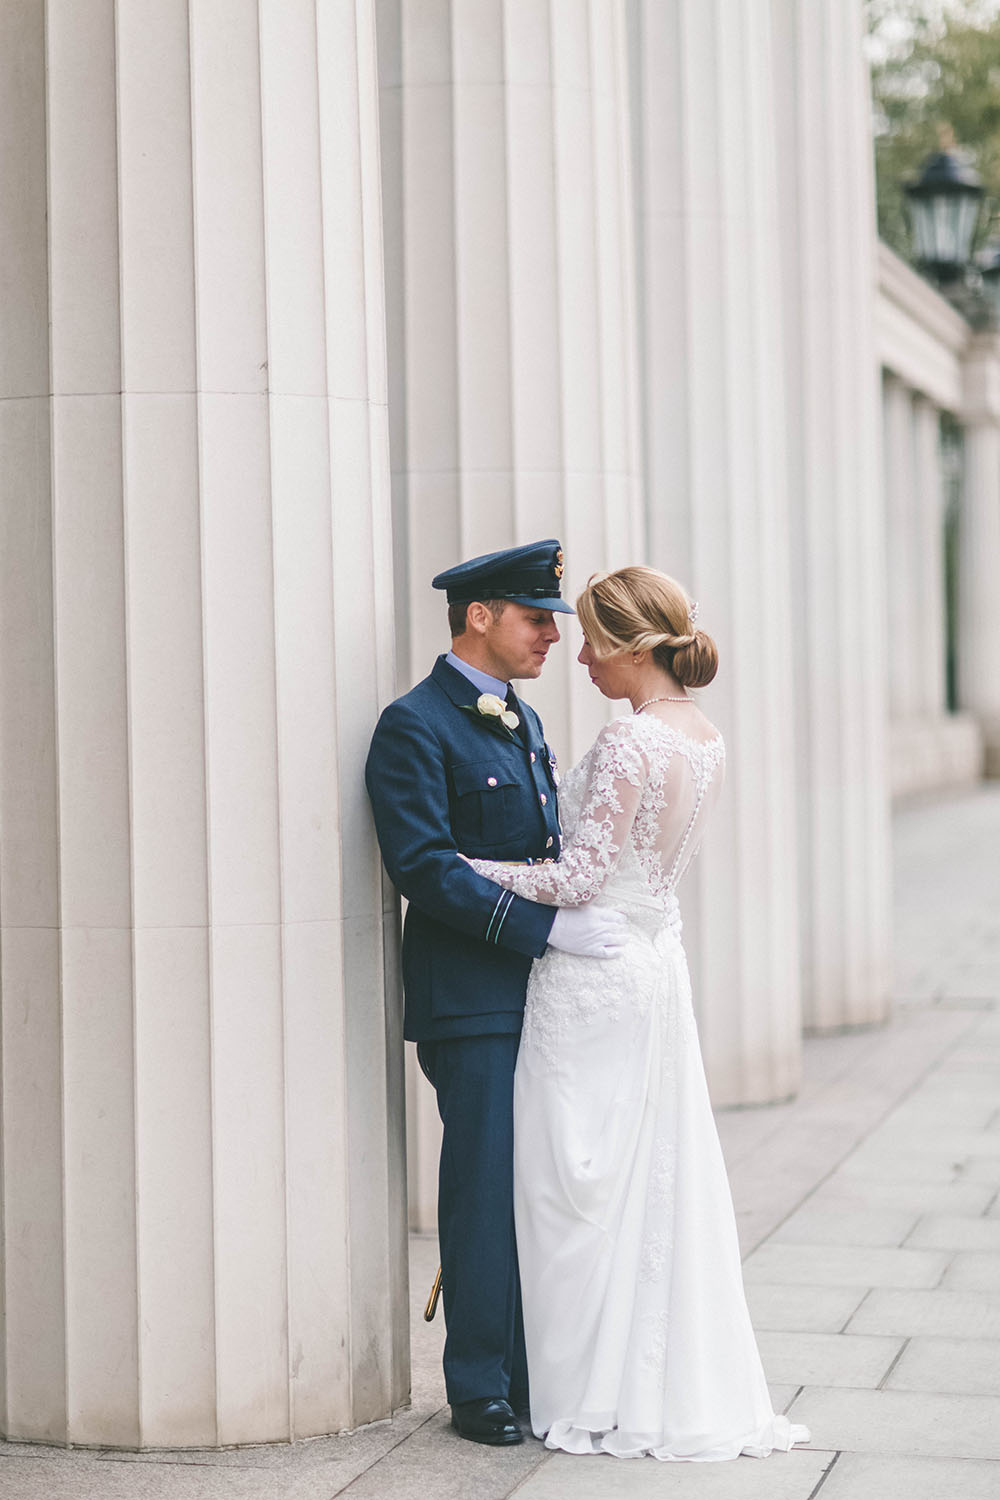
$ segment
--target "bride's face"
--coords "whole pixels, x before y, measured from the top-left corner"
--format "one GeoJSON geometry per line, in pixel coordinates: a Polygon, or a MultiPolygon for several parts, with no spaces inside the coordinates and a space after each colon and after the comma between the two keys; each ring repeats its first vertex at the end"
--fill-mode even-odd
{"type": "Polygon", "coordinates": [[[600,659],[595,656],[586,637],[577,659],[588,671],[591,680],[604,696],[616,700],[630,697],[635,674],[635,669],[631,654],[624,652],[600,659]]]}

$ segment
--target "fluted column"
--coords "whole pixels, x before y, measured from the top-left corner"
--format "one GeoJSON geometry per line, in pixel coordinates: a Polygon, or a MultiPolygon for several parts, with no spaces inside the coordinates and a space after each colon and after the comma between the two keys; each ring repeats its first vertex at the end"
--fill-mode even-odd
{"type": "Polygon", "coordinates": [[[947,711],[946,696],[946,647],[944,529],[944,493],[940,454],[940,419],[938,409],[928,398],[920,396],[914,401],[916,476],[918,578],[917,582],[919,637],[917,645],[919,657],[919,712],[930,722],[940,721],[947,711]]]}
{"type": "Polygon", "coordinates": [[[771,25],[768,0],[676,0],[633,0],[631,10],[637,129],[641,324],[643,335],[645,465],[652,561],[686,583],[700,602],[702,623],[719,643],[722,669],[703,702],[726,734],[729,784],[704,849],[681,894],[688,951],[692,958],[702,1044],[717,1103],[758,1102],[788,1097],[800,1080],[800,1023],[795,833],[789,537],[775,140],[771,25]]]}
{"type": "MultiPolygon", "coordinates": [[[[878,372],[873,325],[876,278],[869,90],[860,0],[773,0],[779,157],[782,163],[781,224],[793,565],[791,574],[796,710],[796,772],[803,1018],[808,1027],[826,1029],[884,1019],[889,989],[889,803],[885,623],[885,548],[882,500],[878,372]]],[[[943,610],[934,620],[943,633],[943,610]]]]}
{"type": "MultiPolygon", "coordinates": [[[[572,595],[592,571],[636,559],[642,547],[638,476],[636,345],[628,148],[627,61],[622,13],[604,0],[455,0],[439,7],[417,0],[378,0],[387,257],[394,510],[402,563],[399,621],[401,675],[416,681],[447,642],[442,596],[429,589],[432,575],[459,558],[548,535],[561,537],[566,555],[565,593],[572,595]]],[[[604,704],[571,659],[572,631],[527,694],[565,756],[582,751],[605,718],[604,704]]]]}
{"type": "MultiPolygon", "coordinates": [[[[560,537],[567,557],[563,594],[572,599],[591,572],[642,558],[644,543],[638,484],[638,406],[626,47],[622,10],[604,0],[458,0],[435,6],[418,0],[378,0],[384,202],[386,221],[391,436],[401,688],[421,678],[448,642],[443,596],[430,590],[432,575],[462,558],[547,536],[560,537]]],[[[607,717],[607,707],[574,660],[581,639],[576,626],[559,617],[565,640],[552,651],[543,678],[524,687],[564,765],[581,754],[607,717]]],[[[408,1066],[411,1223],[432,1228],[439,1129],[432,1097],[411,1056],[408,1066]]]]}
{"type": "Polygon", "coordinates": [[[958,690],[960,706],[976,715],[984,735],[986,774],[1000,777],[1000,548],[1000,340],[995,334],[976,337],[966,358],[963,413],[965,457],[960,526],[959,623],[958,642],[958,690]]]}
{"type": "Polygon", "coordinates": [[[368,0],[164,3],[134,8],[92,3],[6,6],[0,20],[0,231],[17,325],[0,353],[2,446],[10,458],[0,555],[0,914],[2,918],[3,1344],[0,1426],[10,1438],[131,1447],[230,1444],[312,1435],[384,1416],[407,1395],[401,1040],[383,948],[394,949],[361,775],[369,731],[392,688],[391,563],[374,20],[368,0]]]}
{"type": "Polygon", "coordinates": [[[918,490],[913,396],[907,385],[888,373],[884,379],[884,455],[887,561],[889,680],[890,710],[894,724],[909,725],[917,718],[921,700],[919,560],[918,490]]]}

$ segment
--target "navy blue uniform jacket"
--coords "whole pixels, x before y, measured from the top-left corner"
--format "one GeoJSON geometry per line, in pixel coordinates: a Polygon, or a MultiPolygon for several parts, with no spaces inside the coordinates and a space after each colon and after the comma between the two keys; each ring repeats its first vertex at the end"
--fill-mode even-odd
{"type": "Polygon", "coordinates": [[[559,856],[559,832],[554,765],[535,712],[519,703],[520,729],[512,736],[474,711],[479,690],[441,656],[429,676],[384,711],[376,728],[366,766],[366,780],[385,866],[393,882],[408,901],[402,948],[406,1038],[412,1042],[520,1031],[531,959],[543,953],[557,908],[521,899],[473,871],[457,854],[508,860],[559,856]]]}

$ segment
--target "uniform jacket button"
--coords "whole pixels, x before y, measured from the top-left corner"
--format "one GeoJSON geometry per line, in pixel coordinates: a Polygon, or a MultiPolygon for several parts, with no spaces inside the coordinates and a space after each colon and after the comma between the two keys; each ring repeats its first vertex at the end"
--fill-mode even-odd
{"type": "Polygon", "coordinates": [[[487,779],[487,785],[490,787],[495,787],[497,784],[497,778],[492,776],[487,779]]]}
{"type": "Polygon", "coordinates": [[[544,806],[547,802],[547,798],[546,794],[542,793],[540,797],[541,804],[544,806]]]}
{"type": "Polygon", "coordinates": [[[536,761],[536,754],[533,750],[530,753],[530,762],[533,763],[536,761]]]}
{"type": "Polygon", "coordinates": [[[549,848],[553,845],[554,841],[553,836],[549,836],[546,842],[545,848],[549,848]]]}

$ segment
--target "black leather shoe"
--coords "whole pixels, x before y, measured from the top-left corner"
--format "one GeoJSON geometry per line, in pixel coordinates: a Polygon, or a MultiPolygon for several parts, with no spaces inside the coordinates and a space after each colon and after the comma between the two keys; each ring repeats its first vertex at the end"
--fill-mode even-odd
{"type": "Polygon", "coordinates": [[[499,1446],[523,1443],[523,1435],[509,1403],[504,1398],[483,1398],[452,1405],[451,1425],[461,1437],[480,1443],[499,1446]]]}
{"type": "Polygon", "coordinates": [[[522,1396],[514,1394],[510,1394],[507,1399],[514,1413],[516,1420],[523,1429],[530,1430],[531,1425],[530,1412],[530,1401],[527,1395],[522,1396]]]}

